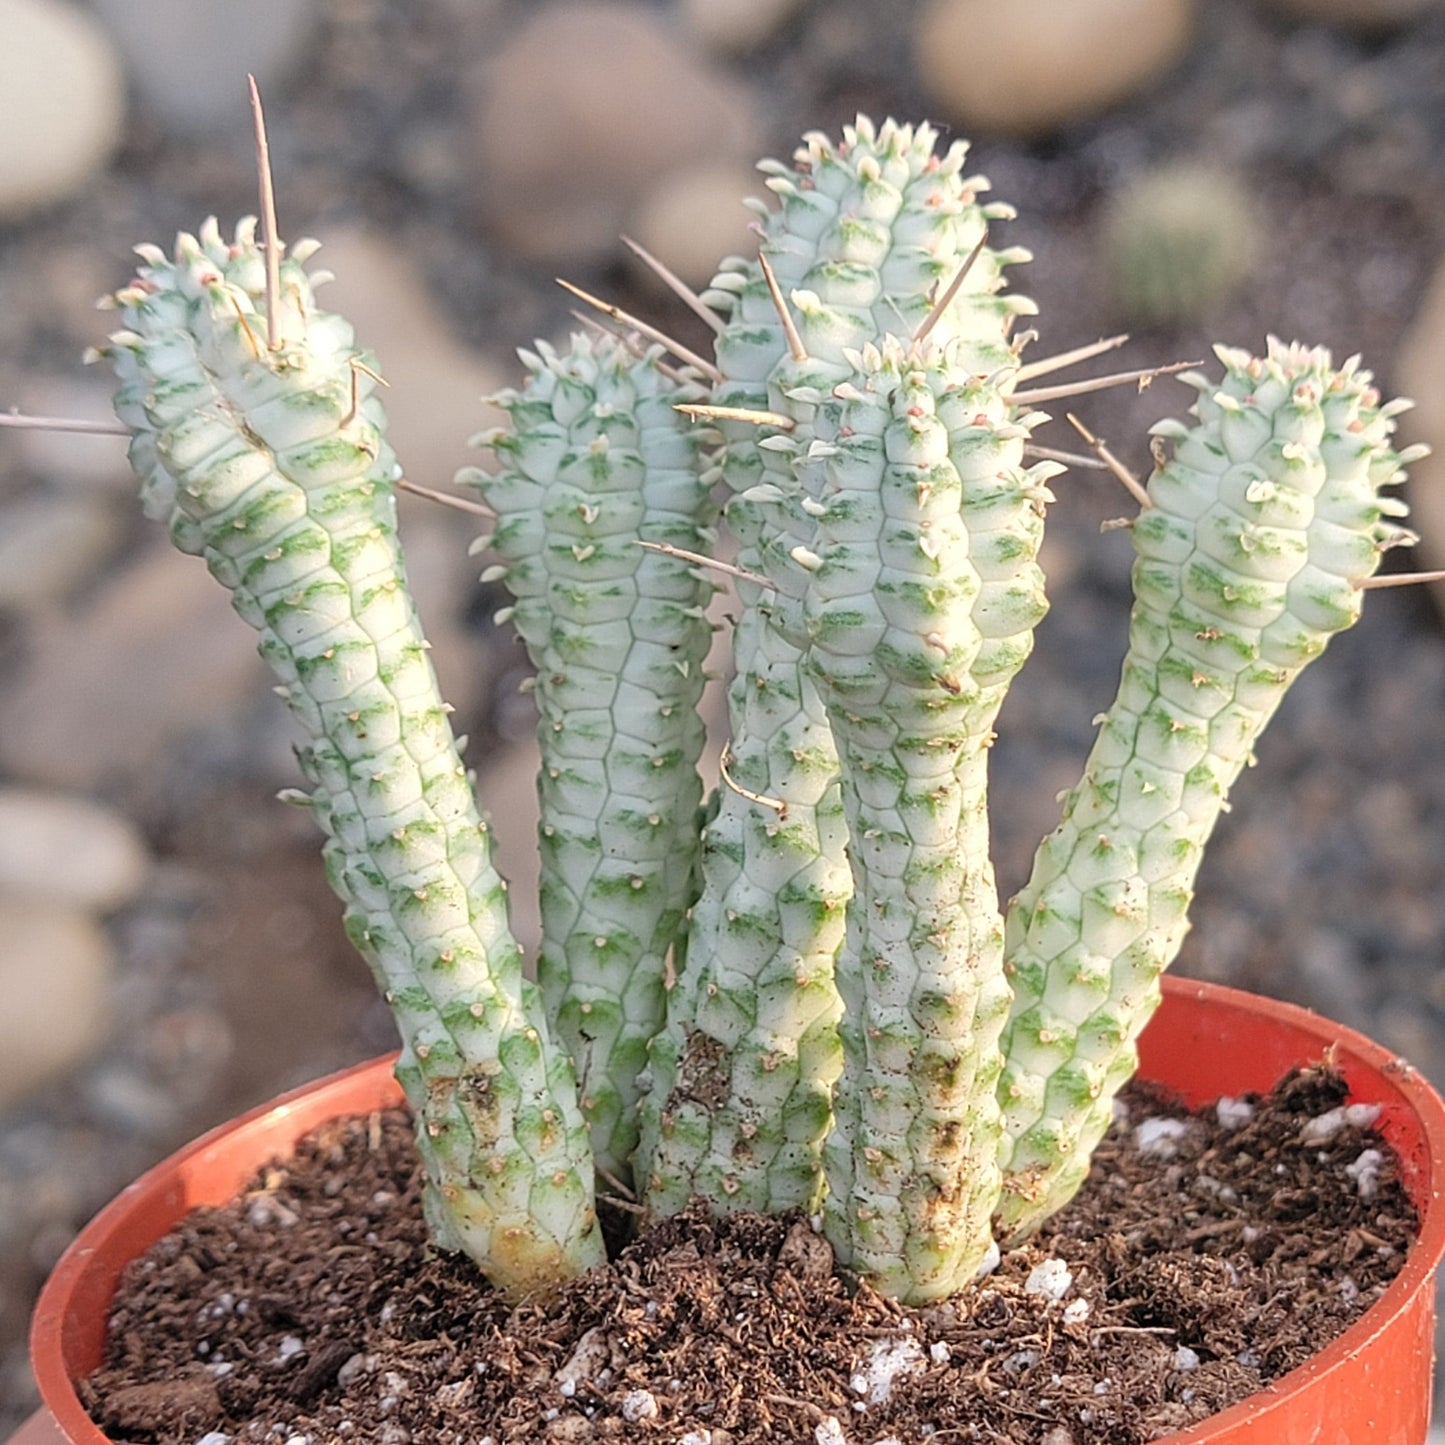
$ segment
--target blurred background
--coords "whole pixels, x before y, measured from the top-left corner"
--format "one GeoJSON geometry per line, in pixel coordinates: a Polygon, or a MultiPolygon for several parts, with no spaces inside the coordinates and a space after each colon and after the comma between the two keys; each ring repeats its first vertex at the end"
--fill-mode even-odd
{"type": "MultiPolygon", "coordinates": [[[[617,233],[633,235],[700,287],[721,255],[750,246],[741,196],[762,193],[755,158],[787,155],[807,128],[836,133],[858,113],[935,121],[1020,212],[995,238],[1035,253],[1011,277],[1040,303],[1035,358],[1128,329],[1118,366],[1206,359],[1215,340],[1259,350],[1267,332],[1365,355],[1385,392],[1416,396],[1407,438],[1445,442],[1445,147],[1445,5],[1438,0],[674,0],[0,0],[0,410],[88,418],[108,416],[108,379],[79,361],[107,327],[93,300],[127,280],[130,246],[253,211],[256,179],[244,74],[255,71],[267,101],[282,235],[317,235],[336,281],[321,294],[381,357],[395,442],[412,480],[445,488],[489,414],[480,398],[516,378],[513,346],[571,325],[559,273],[699,342],[699,325],[624,258],[617,233]]],[[[295,778],[289,722],[222,590],[139,516],[121,442],[112,437],[0,431],[0,1438],[33,1406],[22,1337],[34,1290],[77,1226],[138,1171],[203,1128],[281,1089],[389,1047],[391,1029],[341,931],[308,817],[273,800],[295,778]]],[[[1289,697],[1207,859],[1181,972],[1275,993],[1362,1028],[1445,1080],[1445,649],[1436,594],[1413,586],[1382,592],[1289,697]]],[[[1129,506],[1112,481],[1087,471],[1058,480],[1045,559],[1054,606],[1004,714],[995,760],[996,861],[1005,893],[1019,886],[1113,692],[1128,616],[1128,538],[1098,526],[1129,506]]],[[[523,652],[490,622],[503,598],[476,582],[475,519],[405,495],[402,530],[438,668],[502,839],[526,933],[533,754],[523,652]]],[[[1137,471],[1148,472],[1147,426],[1193,395],[1168,380],[1069,402],[1137,471]]],[[[1426,544],[1390,569],[1445,563],[1445,458],[1418,466],[1409,494],[1426,544]]],[[[1073,433],[1056,421],[1040,440],[1067,448],[1073,433]]]]}

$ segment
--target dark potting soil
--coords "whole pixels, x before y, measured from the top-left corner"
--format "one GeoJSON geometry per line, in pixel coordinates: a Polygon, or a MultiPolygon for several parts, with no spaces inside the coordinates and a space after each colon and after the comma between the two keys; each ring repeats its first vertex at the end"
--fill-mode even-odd
{"type": "Polygon", "coordinates": [[[1064,1445],[1133,1445],[1185,1427],[1258,1390],[1302,1362],[1366,1311],[1400,1269],[1417,1223],[1387,1148],[1353,1111],[1341,1122],[1345,1091],[1338,1077],[1317,1069],[1295,1075],[1252,1111],[1224,1106],[1192,1114],[1136,1087],[1074,1204],[970,1292],[938,1307],[909,1310],[837,1275],[828,1245],[803,1218],[677,1216],[635,1242],[614,1262],[545,1299],[508,1307],[465,1261],[427,1248],[409,1122],[400,1112],[336,1121],[309,1138],[292,1160],[270,1165],[232,1206],[197,1211],[129,1268],[114,1306],[106,1363],[81,1390],[96,1420],[117,1440],[192,1445],[213,1431],[240,1441],[375,1442],[379,1445],[505,1445],[515,1442],[656,1441],[676,1445],[977,1441],[1064,1445]]]}

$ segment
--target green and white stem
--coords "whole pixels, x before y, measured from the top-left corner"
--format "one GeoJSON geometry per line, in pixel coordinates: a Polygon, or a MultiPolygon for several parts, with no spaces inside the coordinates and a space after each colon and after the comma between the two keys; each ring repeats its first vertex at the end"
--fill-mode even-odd
{"type": "Polygon", "coordinates": [[[1182,945],[1202,850],[1259,735],[1301,669],[1359,615],[1362,582],[1376,570],[1382,549],[1413,539],[1388,519],[1405,513],[1404,503],[1380,494],[1418,453],[1392,449],[1393,417],[1406,403],[1383,404],[1354,358],[1336,371],[1327,351],[1271,342],[1264,359],[1220,347],[1221,384],[1194,373],[1197,423],[1161,422],[1154,435],[1173,442],[1173,456],[1149,479],[1149,505],[1133,522],[1135,600],[1119,695],[1106,716],[1080,782],[1067,796],[1061,825],[1041,844],[1029,882],[1013,901],[1007,919],[1007,967],[1016,996],[1004,1040],[1006,1063],[1000,1086],[1007,1138],[1000,1227],[1006,1239],[1026,1232],[1069,1200],[1087,1173],[1091,1151],[1109,1123],[1113,1097],[1137,1066],[1136,1037],[1159,1002],[1159,977],[1182,945]]]}
{"type": "Polygon", "coordinates": [[[1016,422],[1000,382],[971,376],[948,348],[889,340],[856,356],[854,372],[818,410],[812,449],[815,546],[794,559],[809,577],[802,605],[811,644],[807,656],[839,748],[853,887],[835,979],[845,1005],[840,1027],[845,1059],[826,1148],[825,1228],[840,1261],[892,1296],[916,1304],[950,1295],[969,1282],[992,1245],[991,1220],[1000,1188],[999,1039],[1011,997],[1003,973],[1003,925],[988,849],[987,766],[997,712],[1047,607],[1037,556],[1051,464],[1021,465],[1027,427],[1016,422]]]}
{"type": "Polygon", "coordinates": [[[498,1286],[517,1294],[577,1273],[603,1259],[588,1143],[567,1055],[551,1043],[536,989],[522,977],[520,951],[508,929],[504,895],[406,586],[395,530],[393,483],[399,475],[374,391],[374,363],[342,319],[318,309],[303,265],[315,246],[303,241],[280,266],[279,302],[268,333],[265,258],[248,221],[228,244],[211,221],[198,236],[181,235],[173,260],[147,246],[136,279],[113,298],[125,324],[103,351],[117,373],[116,412],[132,432],[131,453],[148,512],[166,522],[180,549],[201,555],[260,638],[260,650],[281,681],[278,689],[308,737],[300,762],[311,793],[297,795],[324,829],[328,877],[344,903],[347,931],[369,962],[395,1013],[403,1041],[397,1071],[415,1114],[431,1228],[442,1247],[465,1250],[498,1286]]]}
{"type": "Polygon", "coordinates": [[[659,369],[656,349],[639,358],[621,339],[578,335],[561,355],[543,342],[522,356],[529,375],[524,388],[495,397],[508,413],[510,425],[482,438],[498,458],[496,472],[462,472],[498,515],[492,545],[502,559],[483,579],[503,578],[516,603],[510,610],[536,670],[540,746],[542,944],[538,975],[548,1014],[573,1059],[602,1177],[627,1184],[637,1137],[638,1077],[646,1066],[648,1042],[663,1026],[668,958],[691,902],[702,792],[697,766],[705,736],[698,710],[712,630],[704,611],[714,586],[697,564],[638,546],[643,541],[696,553],[713,547],[717,514],[698,456],[706,434],[673,408],[703,395],[698,387],[678,384],[659,369]]]}
{"type": "MultiPolygon", "coordinates": [[[[822,1189],[821,1147],[831,1119],[830,1090],[842,1064],[836,1032],[840,1004],[832,977],[850,884],[843,848],[845,829],[833,738],[799,648],[768,621],[769,592],[743,579],[737,586],[743,609],[733,639],[738,676],[730,691],[730,777],[703,837],[702,889],[689,930],[688,967],[668,1001],[668,1025],[653,1045],[640,1148],[647,1203],[656,1214],[672,1213],[700,1194],[722,1209],[816,1208],[822,1189]]],[[[788,303],[802,353],[790,341],[759,261],[729,260],[704,298],[727,318],[716,343],[718,405],[783,412],[796,420],[791,432],[724,420],[721,465],[741,567],[756,572],[779,530],[777,502],[798,498],[790,453],[807,448],[807,410],[849,371],[843,352],[921,323],[995,220],[1013,215],[1008,206],[980,201],[988,182],[964,175],[965,144],[936,155],[933,129],[859,120],[838,143],[810,134],[790,166],[764,162],[778,210],[758,202],[766,254],[788,303]]],[[[938,323],[938,338],[962,337],[972,368],[987,373],[1014,360],[1007,336],[1015,319],[1034,310],[1027,298],[1002,291],[1004,270],[1027,253],[983,247],[938,323]]]]}

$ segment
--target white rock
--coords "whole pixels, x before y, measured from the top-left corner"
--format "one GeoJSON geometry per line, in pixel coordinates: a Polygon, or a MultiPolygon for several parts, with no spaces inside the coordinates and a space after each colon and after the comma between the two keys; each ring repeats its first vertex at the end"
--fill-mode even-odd
{"type": "Polygon", "coordinates": [[[616,254],[618,234],[644,194],[670,172],[695,166],[699,160],[750,162],[757,148],[754,98],[745,85],[706,66],[649,5],[563,0],[536,10],[510,41],[492,56],[481,75],[472,131],[482,218],[486,226],[528,257],[558,261],[616,254]]]}
{"type": "Polygon", "coordinates": [[[1032,1269],[1024,1285],[1024,1292],[1029,1295],[1042,1297],[1054,1301],[1062,1300],[1073,1284],[1073,1277],[1064,1260],[1051,1258],[1043,1261],[1032,1269]]]}
{"type": "Polygon", "coordinates": [[[31,900],[0,896],[0,1001],[0,1107],[14,1103],[79,1064],[101,1040],[109,1014],[106,992],[114,954],[108,937],[95,921],[83,913],[31,900]]]}
{"type": "Polygon", "coordinates": [[[101,496],[38,494],[27,495],[0,509],[0,609],[27,615],[65,597],[95,573],[109,553],[118,548],[125,534],[118,509],[101,496]]]}
{"type": "Polygon", "coordinates": [[[148,108],[177,131],[209,133],[249,126],[247,73],[255,74],[264,97],[271,98],[306,63],[318,16],[314,0],[156,0],[92,0],[107,23],[148,108]]]}
{"type": "Polygon", "coordinates": [[[140,889],[151,863],[139,831],[125,818],[89,800],[31,789],[0,787],[0,892],[56,901],[82,909],[104,912],[129,902],[140,889]]]}
{"type": "Polygon", "coordinates": [[[64,199],[81,189],[103,166],[120,138],[124,119],[124,86],[121,67],[103,31],[85,11],[61,0],[0,0],[0,163],[0,220],[14,219],[64,199]]]}
{"type": "Polygon", "coordinates": [[[681,0],[678,12],[682,22],[697,40],[714,52],[727,56],[741,55],[758,48],[774,37],[801,7],[801,0],[681,0]]]}
{"type": "Polygon", "coordinates": [[[70,614],[45,618],[32,630],[34,665],[0,696],[0,766],[22,780],[92,793],[110,782],[161,777],[178,740],[263,695],[269,677],[255,650],[255,635],[231,610],[228,596],[197,559],[178,555],[158,532],[151,549],[70,614]]]}
{"type": "Polygon", "coordinates": [[[680,171],[663,178],[644,198],[629,225],[629,234],[697,291],[709,285],[722,258],[749,250],[749,224],[756,219],[743,203],[745,198],[759,194],[757,177],[742,166],[706,166],[680,171]]]}
{"type": "Polygon", "coordinates": [[[962,125],[966,133],[981,132],[1024,138],[1044,136],[1075,120],[1092,116],[1129,97],[1171,66],[1183,54],[1194,32],[1194,0],[1009,0],[929,0],[916,23],[914,51],[921,81],[948,118],[962,125]]]}
{"type": "Polygon", "coordinates": [[[1200,1363],[1200,1356],[1192,1349],[1184,1345],[1180,1345],[1175,1348],[1172,1363],[1174,1369],[1180,1371],[1191,1371],[1197,1369],[1200,1363]]]}

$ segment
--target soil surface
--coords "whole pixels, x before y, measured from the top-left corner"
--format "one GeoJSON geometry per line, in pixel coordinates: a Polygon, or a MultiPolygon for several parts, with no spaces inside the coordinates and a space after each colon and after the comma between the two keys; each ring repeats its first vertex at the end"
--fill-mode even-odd
{"type": "Polygon", "coordinates": [[[1401,1267],[1417,1220],[1380,1139],[1355,1115],[1340,1121],[1346,1091],[1337,1076],[1306,1070],[1253,1108],[1231,1101],[1191,1114],[1136,1086],[1076,1202],[968,1294],[929,1309],[906,1309],[837,1273],[829,1246],[804,1217],[682,1215],[653,1228],[615,1259],[552,1296],[509,1307],[465,1261],[427,1248],[409,1122],[400,1112],[337,1121],[306,1140],[294,1160],[269,1166],[233,1205],[193,1215],[129,1268],[114,1308],[107,1362],[84,1388],[93,1415],[116,1440],[191,1445],[214,1432],[243,1441],[301,1438],[426,1445],[659,1439],[699,1445],[964,1440],[1043,1445],[1134,1445],[1185,1427],[1258,1390],[1304,1361],[1374,1303],[1401,1267]]]}

